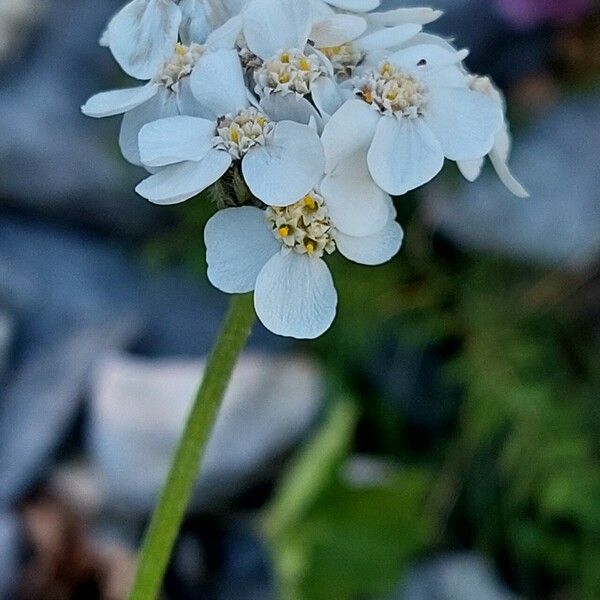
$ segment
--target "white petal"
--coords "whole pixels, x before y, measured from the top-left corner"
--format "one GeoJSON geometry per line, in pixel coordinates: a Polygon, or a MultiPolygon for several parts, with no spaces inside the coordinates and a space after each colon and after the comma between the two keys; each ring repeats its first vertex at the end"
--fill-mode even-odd
{"type": "Polygon", "coordinates": [[[182,14],[182,22],[180,28],[180,37],[183,44],[188,45],[194,42],[199,43],[204,43],[213,29],[213,27],[207,14],[206,8],[202,0],[181,0],[179,4],[182,14]]]}
{"type": "Polygon", "coordinates": [[[392,27],[383,28],[362,37],[357,42],[361,49],[367,52],[373,52],[397,47],[409,40],[420,32],[422,28],[421,25],[409,24],[392,27]]]}
{"type": "Polygon", "coordinates": [[[91,117],[106,117],[124,113],[142,104],[150,99],[157,94],[158,90],[157,86],[153,84],[149,84],[144,86],[104,92],[92,96],[81,109],[84,114],[91,117]]]}
{"type": "Polygon", "coordinates": [[[446,87],[430,87],[428,94],[428,101],[424,110],[424,117],[428,125],[440,142],[445,156],[453,160],[471,160],[484,156],[491,150],[496,135],[503,123],[503,116],[501,108],[494,100],[482,93],[466,89],[446,87]]]}
{"type": "Polygon", "coordinates": [[[380,121],[368,155],[369,169],[373,178],[378,185],[391,195],[401,195],[426,183],[435,177],[443,168],[444,158],[440,144],[421,118],[411,119],[385,116],[380,121]]]}
{"type": "Polygon", "coordinates": [[[366,17],[371,24],[386,27],[404,24],[415,24],[426,25],[438,19],[443,15],[443,11],[437,10],[430,8],[399,8],[393,10],[371,13],[366,17]]]}
{"type": "Polygon", "coordinates": [[[318,112],[310,102],[306,98],[291,94],[282,95],[283,94],[268,94],[261,100],[259,106],[260,110],[272,120],[278,122],[288,120],[307,125],[314,118],[319,129],[322,129],[323,123],[322,119],[318,112]]]}
{"type": "Polygon", "coordinates": [[[238,15],[228,20],[220,27],[211,33],[206,41],[206,45],[210,50],[227,49],[232,49],[234,48],[242,30],[242,21],[241,16],[238,15]]]}
{"type": "Polygon", "coordinates": [[[141,161],[147,167],[159,167],[186,161],[199,161],[212,149],[215,132],[215,123],[204,119],[186,116],[176,116],[151,122],[142,128],[139,135],[139,144],[141,161]]]}
{"type": "Polygon", "coordinates": [[[363,237],[354,237],[338,232],[336,236],[336,242],[338,250],[347,258],[352,261],[361,264],[373,266],[382,264],[388,261],[398,253],[401,247],[403,240],[403,231],[399,224],[394,220],[390,220],[382,230],[369,236],[363,237]]]}
{"type": "Polygon", "coordinates": [[[333,15],[320,19],[314,23],[309,37],[314,43],[317,48],[334,47],[341,45],[354,40],[364,33],[367,28],[367,24],[364,18],[355,15],[341,14],[333,14],[333,15]]]}
{"type": "Polygon", "coordinates": [[[200,104],[212,112],[215,117],[220,117],[229,113],[236,113],[248,106],[247,91],[244,80],[242,67],[237,51],[233,50],[219,50],[206,52],[194,68],[191,77],[191,84],[194,95],[200,104]]]}
{"type": "Polygon", "coordinates": [[[242,162],[242,172],[250,190],[257,198],[272,206],[287,206],[297,201],[313,189],[320,180],[324,172],[324,158],[323,149],[317,133],[311,127],[284,120],[276,125],[272,136],[265,145],[252,148],[245,156],[242,162]]]}
{"type": "Polygon", "coordinates": [[[218,211],[206,224],[204,235],[207,253],[208,277],[211,283],[225,293],[245,293],[253,290],[259,273],[269,259],[280,251],[281,245],[272,234],[265,220],[265,212],[256,207],[230,208],[218,211]]]}
{"type": "Polygon", "coordinates": [[[326,162],[326,171],[329,172],[344,158],[354,154],[359,150],[368,148],[373,138],[380,116],[378,112],[361,100],[351,99],[346,102],[331,118],[325,126],[322,136],[322,141],[325,152],[326,162]]]}
{"type": "Polygon", "coordinates": [[[271,59],[278,51],[295,48],[302,50],[306,44],[312,27],[313,20],[312,9],[309,4],[295,0],[250,0],[243,13],[244,26],[243,30],[247,45],[253,53],[264,60],[271,59]]]}
{"type": "Polygon", "coordinates": [[[510,145],[510,136],[506,127],[496,138],[496,141],[490,155],[490,159],[498,176],[507,189],[519,198],[526,198],[531,197],[529,193],[512,174],[508,166],[507,161],[510,145]]]}
{"type": "Polygon", "coordinates": [[[162,65],[173,53],[178,37],[178,30],[182,16],[179,7],[171,0],[133,0],[122,9],[109,23],[107,38],[110,44],[110,48],[115,58],[126,73],[138,79],[147,80],[151,79],[162,65]]]}
{"type": "Polygon", "coordinates": [[[481,172],[484,162],[484,158],[483,157],[474,160],[466,161],[458,161],[457,165],[462,175],[470,182],[474,182],[480,176],[481,172]]]}
{"type": "Polygon", "coordinates": [[[350,235],[363,236],[369,235],[382,229],[388,221],[389,215],[389,197],[373,180],[368,170],[366,153],[360,152],[340,162],[331,174],[327,175],[321,183],[320,190],[325,199],[332,221],[336,229],[350,235]]]}
{"type": "Polygon", "coordinates": [[[159,88],[158,93],[148,101],[125,114],[122,122],[119,139],[120,147],[124,157],[133,164],[137,165],[141,165],[141,161],[139,153],[139,133],[143,126],[153,121],[179,114],[177,102],[177,96],[164,88],[159,88]]]}
{"type": "Polygon", "coordinates": [[[227,170],[231,164],[231,156],[226,152],[216,150],[209,152],[200,162],[185,162],[165,167],[139,184],[135,189],[138,194],[156,204],[165,205],[177,204],[195,196],[217,181],[227,170]]]}
{"type": "Polygon", "coordinates": [[[455,51],[445,40],[440,40],[440,44],[427,43],[410,46],[396,52],[388,60],[401,70],[412,74],[424,81],[430,83],[432,87],[443,85],[455,85],[466,89],[467,83],[464,73],[457,67],[468,53],[464,51],[455,51]],[[441,81],[442,72],[445,80],[441,81]]]}
{"type": "Polygon", "coordinates": [[[297,254],[293,251],[286,254],[280,252],[271,258],[260,272],[256,282],[254,303],[257,314],[264,326],[275,334],[300,339],[314,339],[323,334],[331,325],[335,317],[337,302],[337,295],[329,269],[322,259],[297,254]]]}
{"type": "Polygon", "coordinates": [[[178,89],[174,95],[175,97],[178,109],[178,114],[203,118],[214,120],[215,116],[213,111],[206,108],[201,105],[193,94],[191,87],[191,77],[186,77],[179,82],[178,89]]]}
{"type": "Polygon", "coordinates": [[[330,5],[340,9],[352,12],[367,12],[378,8],[380,4],[380,0],[324,0],[330,5]]]}
{"type": "Polygon", "coordinates": [[[326,120],[338,110],[343,103],[343,99],[338,86],[335,82],[327,77],[321,77],[312,84],[311,90],[313,101],[323,117],[326,120]]]}

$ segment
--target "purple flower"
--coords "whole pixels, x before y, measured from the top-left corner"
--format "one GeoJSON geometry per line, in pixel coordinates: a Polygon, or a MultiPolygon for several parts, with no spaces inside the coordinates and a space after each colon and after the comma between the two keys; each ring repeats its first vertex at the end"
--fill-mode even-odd
{"type": "Polygon", "coordinates": [[[522,29],[530,28],[544,22],[565,23],[573,22],[591,11],[595,4],[594,0],[493,0],[502,14],[512,25],[522,29]]]}

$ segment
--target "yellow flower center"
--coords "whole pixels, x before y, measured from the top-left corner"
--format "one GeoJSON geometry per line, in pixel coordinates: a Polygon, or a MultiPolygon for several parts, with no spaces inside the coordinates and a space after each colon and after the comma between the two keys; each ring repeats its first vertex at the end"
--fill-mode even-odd
{"type": "Polygon", "coordinates": [[[297,253],[319,258],[326,254],[330,254],[336,250],[333,230],[323,198],[314,190],[296,203],[286,207],[268,207],[265,212],[265,218],[275,237],[282,243],[283,247],[292,250],[297,253]]]}

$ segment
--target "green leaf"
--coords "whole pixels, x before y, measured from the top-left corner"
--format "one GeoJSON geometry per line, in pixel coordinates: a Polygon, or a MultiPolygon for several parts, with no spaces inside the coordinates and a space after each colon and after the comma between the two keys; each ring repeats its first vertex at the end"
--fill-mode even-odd
{"type": "Polygon", "coordinates": [[[348,454],[357,416],[351,404],[343,402],[336,405],[323,428],[301,454],[284,477],[266,517],[268,539],[277,573],[281,598],[308,600],[346,600],[383,593],[397,583],[407,562],[425,549],[430,541],[430,529],[423,513],[424,500],[431,483],[429,474],[419,469],[387,470],[390,474],[365,484],[354,483],[344,476],[342,467],[348,454]]]}

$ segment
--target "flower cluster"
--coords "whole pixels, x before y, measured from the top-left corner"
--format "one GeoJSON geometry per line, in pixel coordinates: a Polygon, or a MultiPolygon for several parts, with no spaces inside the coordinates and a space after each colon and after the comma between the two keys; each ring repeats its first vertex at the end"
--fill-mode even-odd
{"type": "Polygon", "coordinates": [[[440,171],[446,159],[455,161],[468,181],[478,178],[487,155],[506,186],[519,197],[527,195],[507,167],[511,144],[502,95],[487,78],[470,74],[462,64],[468,52],[456,50],[449,42],[421,30],[442,13],[428,8],[403,8],[379,13],[377,0],[133,0],[112,18],[101,40],[127,74],[146,83],[140,86],[97,94],[81,108],[85,114],[96,117],[124,114],[119,141],[126,160],[145,167],[151,173],[135,188],[140,195],[157,204],[175,204],[193,197],[225,177],[235,176],[248,189],[244,201],[220,209],[205,228],[209,280],[228,294],[254,291],[256,313],[267,328],[280,335],[313,339],[328,329],[336,315],[337,295],[325,258],[338,251],[351,261],[367,265],[383,264],[399,252],[403,237],[391,197],[402,195],[432,180],[440,171]]]}

